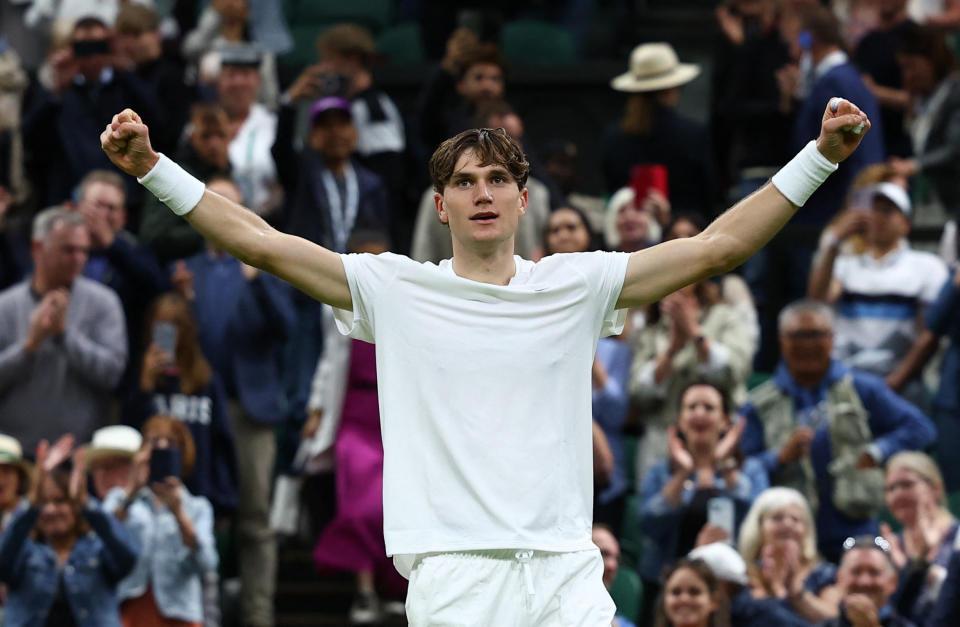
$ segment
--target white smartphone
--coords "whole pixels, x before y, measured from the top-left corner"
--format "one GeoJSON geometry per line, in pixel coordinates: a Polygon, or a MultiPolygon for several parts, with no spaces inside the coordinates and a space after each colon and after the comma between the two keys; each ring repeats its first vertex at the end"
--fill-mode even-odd
{"type": "Polygon", "coordinates": [[[707,504],[707,522],[712,525],[719,527],[725,530],[728,535],[728,541],[733,543],[734,539],[735,513],[735,508],[733,500],[729,497],[725,496],[719,496],[708,499],[707,504]]]}

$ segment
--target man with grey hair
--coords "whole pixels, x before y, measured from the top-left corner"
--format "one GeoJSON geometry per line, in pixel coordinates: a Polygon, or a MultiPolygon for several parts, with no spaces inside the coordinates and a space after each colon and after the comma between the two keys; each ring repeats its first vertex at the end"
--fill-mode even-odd
{"type": "Polygon", "coordinates": [[[40,212],[34,220],[31,247],[35,273],[0,293],[0,429],[19,439],[26,450],[33,450],[41,439],[52,440],[65,433],[72,433],[81,441],[88,441],[94,430],[107,423],[110,395],[126,365],[127,347],[124,315],[118,298],[112,290],[80,275],[87,261],[90,238],[83,216],[55,207],[40,212]]]}
{"type": "Polygon", "coordinates": [[[831,561],[838,556],[844,537],[877,533],[876,515],[884,503],[883,462],[897,451],[922,448],[935,440],[936,428],[920,410],[897,395],[876,375],[854,370],[831,357],[833,345],[833,314],[830,307],[818,301],[802,299],[787,306],[779,315],[779,340],[782,359],[771,379],[751,392],[749,401],[741,411],[748,421],[741,445],[745,454],[757,456],[769,472],[771,484],[796,488],[807,497],[815,511],[821,553],[831,561]]]}

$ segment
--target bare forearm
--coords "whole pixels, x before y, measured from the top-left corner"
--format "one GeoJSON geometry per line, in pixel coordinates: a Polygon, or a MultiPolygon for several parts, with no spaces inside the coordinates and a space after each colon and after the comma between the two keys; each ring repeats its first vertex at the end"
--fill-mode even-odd
{"type": "Polygon", "coordinates": [[[785,225],[798,209],[769,182],[758,191],[742,200],[715,220],[699,237],[707,241],[708,245],[722,261],[723,270],[728,271],[738,266],[762,247],[785,225]]]}
{"type": "Polygon", "coordinates": [[[268,223],[251,211],[207,189],[197,206],[184,217],[193,227],[216,246],[251,266],[262,268],[266,260],[267,243],[277,232],[268,223]]]}
{"type": "Polygon", "coordinates": [[[888,385],[897,391],[920,371],[936,350],[938,343],[938,338],[928,330],[923,330],[911,347],[907,354],[897,367],[887,378],[888,385]]]}
{"type": "Polygon", "coordinates": [[[811,273],[808,286],[808,296],[814,299],[824,301],[828,301],[829,289],[833,275],[834,264],[837,256],[838,250],[837,246],[828,246],[816,257],[811,273]]]}

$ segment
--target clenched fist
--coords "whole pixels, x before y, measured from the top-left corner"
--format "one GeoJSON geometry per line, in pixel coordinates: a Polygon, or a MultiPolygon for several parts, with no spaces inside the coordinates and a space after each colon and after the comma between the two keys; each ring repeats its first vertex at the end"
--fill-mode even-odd
{"type": "Polygon", "coordinates": [[[102,148],[114,164],[128,174],[138,177],[142,177],[148,173],[158,161],[159,155],[151,147],[148,129],[138,114],[130,109],[125,109],[120,113],[116,114],[100,136],[102,148]]]}

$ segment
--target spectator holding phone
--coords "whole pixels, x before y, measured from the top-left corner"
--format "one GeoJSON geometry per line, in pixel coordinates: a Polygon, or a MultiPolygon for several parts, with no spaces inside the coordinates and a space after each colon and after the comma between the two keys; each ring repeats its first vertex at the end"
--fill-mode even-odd
{"type": "Polygon", "coordinates": [[[739,440],[745,425],[742,420],[732,425],[728,400],[717,386],[704,382],[694,382],[682,391],[677,426],[670,426],[667,432],[668,460],[655,463],[644,478],[642,492],[641,525],[645,538],[640,574],[643,578],[647,608],[651,607],[658,590],[658,576],[664,565],[674,558],[688,553],[694,546],[698,535],[706,523],[726,527],[718,540],[734,538],[737,503],[744,512],[754,498],[768,486],[763,468],[754,461],[744,462],[739,449],[739,440]],[[728,508],[724,520],[714,519],[708,512],[714,507],[728,508]],[[719,506],[714,500],[724,501],[719,506]]]}
{"type": "Polygon", "coordinates": [[[85,450],[81,449],[74,454],[72,469],[68,471],[62,465],[73,453],[74,437],[66,434],[50,447],[45,439],[37,446],[35,470],[31,482],[27,502],[18,507],[13,519],[0,538],[0,580],[8,586],[8,597],[4,612],[4,625],[75,625],[79,627],[120,627],[117,588],[118,582],[130,573],[137,559],[136,546],[124,527],[110,514],[104,511],[87,492],[85,450]]]}
{"type": "Polygon", "coordinates": [[[159,414],[168,415],[182,422],[189,428],[197,452],[194,472],[185,480],[190,492],[209,498],[218,514],[230,512],[237,506],[236,458],[233,433],[227,414],[227,398],[221,378],[212,369],[200,346],[195,319],[189,302],[179,294],[167,293],[156,299],[147,316],[147,336],[153,338],[144,353],[137,386],[128,397],[124,417],[131,426],[140,427],[149,417],[159,414]]]}
{"type": "Polygon", "coordinates": [[[114,512],[141,546],[141,553],[132,572],[119,583],[118,594],[121,600],[121,619],[124,627],[154,626],[199,627],[203,620],[203,580],[205,573],[216,571],[218,560],[213,531],[213,510],[207,498],[194,495],[183,485],[182,479],[190,476],[196,462],[196,452],[190,430],[175,417],[158,415],[147,420],[142,429],[143,445],[134,457],[133,468],[126,486],[112,489],[102,504],[106,511],[114,512]]]}

